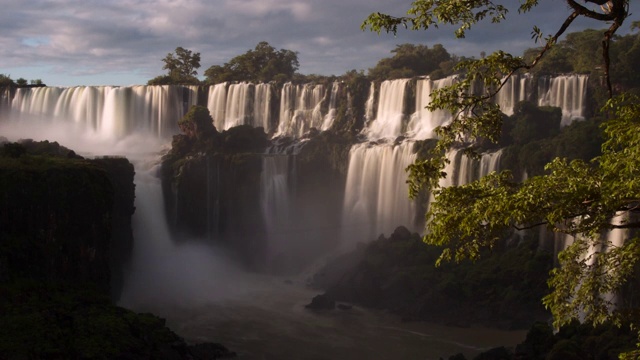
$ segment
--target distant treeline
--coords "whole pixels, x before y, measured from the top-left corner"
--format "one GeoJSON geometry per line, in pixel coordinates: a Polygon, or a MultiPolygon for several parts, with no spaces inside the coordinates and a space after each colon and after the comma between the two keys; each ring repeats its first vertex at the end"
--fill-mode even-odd
{"type": "MultiPolygon", "coordinates": [[[[200,66],[200,54],[178,47],[174,53],[170,53],[162,60],[168,73],[150,80],[147,84],[213,84],[229,81],[276,82],[281,83],[289,81],[299,82],[332,81],[341,78],[363,77],[370,81],[378,81],[419,76],[429,76],[433,79],[445,77],[456,73],[456,65],[459,61],[473,59],[451,54],[440,44],[436,44],[431,47],[419,44],[399,44],[391,51],[392,56],[381,59],[375,66],[366,70],[350,70],[339,76],[327,76],[312,74],[305,75],[297,72],[299,68],[298,52],[285,49],[277,49],[264,41],[257,44],[255,48],[233,58],[224,64],[211,66],[204,71],[205,79],[200,81],[197,77],[197,70],[200,66]]],[[[549,75],[565,73],[590,74],[592,81],[601,81],[603,74],[601,41],[603,30],[588,29],[583,31],[569,34],[548,52],[530,72],[536,75],[549,75]]],[[[616,36],[611,46],[611,81],[617,89],[627,91],[640,87],[640,72],[635,71],[636,64],[640,63],[640,35],[636,32],[621,36],[616,36]]],[[[530,48],[525,51],[522,57],[528,64],[537,56],[542,48],[530,48]]],[[[484,52],[478,55],[484,57],[484,52]]]]}

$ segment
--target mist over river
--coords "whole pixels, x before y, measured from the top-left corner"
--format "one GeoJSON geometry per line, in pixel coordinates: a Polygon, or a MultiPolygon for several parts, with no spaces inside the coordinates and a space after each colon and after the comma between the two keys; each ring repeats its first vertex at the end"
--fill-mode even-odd
{"type": "Polygon", "coordinates": [[[318,311],[303,308],[317,293],[295,280],[290,283],[288,279],[245,273],[245,281],[240,287],[253,286],[242,295],[193,306],[183,306],[176,304],[153,305],[133,309],[140,311],[151,311],[166,318],[170,327],[189,342],[194,343],[210,341],[220,342],[237,353],[239,359],[306,359],[311,360],[334,359],[376,359],[381,360],[404,359],[438,360],[462,352],[468,358],[482,351],[499,346],[512,346],[524,340],[527,331],[504,331],[473,327],[466,328],[450,327],[420,322],[404,322],[398,316],[380,311],[361,308],[356,306],[348,310],[341,309],[318,311]]]}

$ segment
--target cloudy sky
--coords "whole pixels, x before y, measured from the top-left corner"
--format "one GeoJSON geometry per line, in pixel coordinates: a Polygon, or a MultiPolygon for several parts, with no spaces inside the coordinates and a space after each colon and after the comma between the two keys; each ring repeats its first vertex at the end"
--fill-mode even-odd
{"type": "MultiPolygon", "coordinates": [[[[211,65],[220,65],[254,47],[259,41],[266,41],[276,48],[297,51],[300,62],[300,72],[306,74],[339,75],[350,69],[365,70],[375,65],[378,60],[389,55],[396,44],[409,43],[431,45],[441,43],[453,54],[477,57],[481,51],[507,50],[519,55],[526,48],[536,46],[529,37],[534,23],[546,33],[554,32],[570,12],[562,0],[541,0],[537,10],[522,16],[515,10],[520,0],[503,0],[514,5],[507,22],[499,24],[481,24],[462,41],[454,39],[451,27],[432,31],[401,31],[396,38],[390,34],[377,34],[360,30],[360,25],[369,13],[378,11],[398,16],[403,15],[412,1],[370,0],[30,0],[0,0],[0,73],[14,78],[41,79],[49,85],[121,85],[144,84],[147,80],[163,73],[161,59],[179,46],[201,53],[200,75],[211,65]]],[[[574,31],[590,27],[602,28],[602,24],[587,20],[575,23],[574,31]]],[[[627,25],[639,18],[634,14],[627,25]]]]}

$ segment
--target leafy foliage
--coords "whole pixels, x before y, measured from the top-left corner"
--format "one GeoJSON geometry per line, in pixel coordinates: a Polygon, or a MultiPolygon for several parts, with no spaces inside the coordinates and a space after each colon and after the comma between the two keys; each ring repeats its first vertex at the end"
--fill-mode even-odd
{"type": "Polygon", "coordinates": [[[277,50],[267,42],[264,41],[257,44],[255,49],[247,51],[246,53],[235,57],[228,62],[221,66],[217,65],[212,66],[205,71],[207,82],[211,84],[229,81],[243,81],[266,82],[274,81],[281,82],[288,81],[292,79],[299,66],[297,52],[285,49],[277,50]]]}
{"type": "Polygon", "coordinates": [[[178,122],[179,128],[190,138],[196,138],[200,139],[209,136],[217,131],[213,125],[213,120],[208,109],[203,106],[192,106],[186,114],[178,122]]]}
{"type": "Polygon", "coordinates": [[[195,53],[190,50],[180,47],[176,47],[175,53],[170,53],[162,60],[164,63],[163,69],[168,70],[168,74],[164,76],[159,76],[153,79],[148,82],[149,85],[186,84],[198,84],[199,82],[196,76],[197,74],[197,70],[200,66],[200,53],[195,53]]]}
{"type": "Polygon", "coordinates": [[[0,284],[0,310],[4,314],[0,319],[0,357],[10,359],[49,358],[71,358],[94,359],[125,358],[133,359],[152,358],[168,358],[168,354],[187,353],[188,349],[183,340],[165,326],[165,320],[150,314],[138,314],[111,304],[109,298],[89,284],[78,284],[39,282],[28,279],[20,279],[0,284]]]}
{"type": "Polygon", "coordinates": [[[11,79],[9,75],[1,74],[0,75],[0,86],[11,86],[15,85],[15,82],[11,79]]]}
{"type": "Polygon", "coordinates": [[[560,267],[552,271],[549,284],[554,291],[544,299],[545,305],[552,311],[556,325],[561,326],[582,315],[585,320],[598,324],[610,319],[619,323],[633,312],[634,308],[615,307],[604,294],[614,294],[633,275],[640,253],[637,238],[628,239],[622,244],[602,243],[600,233],[639,226],[632,219],[640,196],[640,182],[634,174],[640,163],[640,100],[636,97],[624,96],[609,102],[609,108],[616,116],[603,124],[605,139],[601,155],[590,162],[557,158],[544,167],[548,174],[532,177],[521,183],[513,181],[510,172],[494,173],[471,184],[436,190],[436,197],[427,214],[428,220],[425,242],[445,247],[439,260],[477,259],[482,247],[493,247],[507,228],[520,228],[545,224],[552,230],[575,235],[574,243],[559,256],[560,267]]]}
{"type": "MultiPolygon", "coordinates": [[[[429,156],[408,167],[411,196],[418,196],[423,189],[431,190],[435,198],[427,213],[426,243],[444,247],[438,262],[449,260],[477,259],[483,248],[495,246],[509,228],[527,228],[545,224],[550,230],[574,235],[575,239],[572,245],[559,256],[560,267],[552,272],[549,283],[553,291],[543,301],[552,312],[557,326],[565,324],[583,314],[585,320],[598,324],[610,318],[619,325],[624,317],[638,323],[633,308],[614,307],[606,295],[614,293],[633,275],[640,255],[637,237],[628,239],[622,244],[602,243],[601,234],[610,230],[640,227],[632,218],[640,197],[640,182],[631,174],[639,167],[640,137],[640,98],[626,95],[607,102],[610,119],[602,123],[605,139],[600,156],[590,161],[556,158],[546,165],[544,174],[532,177],[522,182],[514,181],[511,172],[493,173],[468,185],[440,188],[440,179],[445,176],[446,152],[454,145],[469,146],[484,138],[497,143],[503,129],[503,119],[498,105],[492,104],[490,100],[516,71],[533,69],[548,54],[548,61],[565,70],[592,71],[598,47],[602,43],[600,70],[610,97],[613,91],[610,70],[611,55],[626,54],[632,59],[634,51],[612,51],[615,34],[629,14],[629,0],[584,0],[602,7],[593,9],[572,0],[565,0],[571,12],[555,33],[545,37],[540,28],[533,28],[532,37],[536,40],[545,39],[545,46],[520,58],[499,50],[481,59],[462,60],[455,69],[462,72],[458,82],[433,93],[428,110],[445,110],[453,114],[453,122],[438,129],[439,141],[429,156]],[[560,36],[581,16],[609,23],[609,28],[601,35],[590,31],[569,36],[561,48],[556,46],[560,36]],[[580,49],[584,54],[569,58],[564,55],[572,48],[580,49]],[[478,84],[485,90],[477,91],[478,84]]],[[[458,26],[455,36],[462,37],[475,23],[487,19],[499,23],[507,15],[508,9],[499,2],[483,0],[461,1],[415,0],[405,16],[398,17],[377,13],[370,15],[361,26],[378,32],[382,30],[395,33],[399,25],[416,30],[451,24],[458,26]]],[[[516,122],[508,133],[516,143],[522,143],[522,134],[528,130],[516,122]]],[[[535,0],[520,1],[518,12],[528,12],[539,3],[535,0]]]]}
{"type": "Polygon", "coordinates": [[[390,52],[394,53],[393,57],[381,59],[374,68],[369,69],[368,75],[373,80],[382,80],[413,77],[420,75],[426,75],[441,69],[441,66],[445,68],[451,63],[452,57],[440,43],[435,45],[430,49],[427,45],[400,44],[390,52]]]}

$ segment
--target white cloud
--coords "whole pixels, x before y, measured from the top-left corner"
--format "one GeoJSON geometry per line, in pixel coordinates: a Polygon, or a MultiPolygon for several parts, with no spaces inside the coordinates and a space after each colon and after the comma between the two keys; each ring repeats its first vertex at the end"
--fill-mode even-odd
{"type": "Polygon", "coordinates": [[[232,13],[239,15],[242,17],[249,16],[253,18],[258,18],[273,14],[284,13],[288,13],[292,15],[293,19],[300,22],[310,20],[313,12],[312,9],[311,1],[272,0],[271,0],[226,0],[224,7],[232,13]]]}

